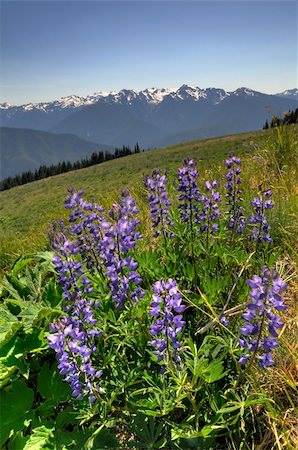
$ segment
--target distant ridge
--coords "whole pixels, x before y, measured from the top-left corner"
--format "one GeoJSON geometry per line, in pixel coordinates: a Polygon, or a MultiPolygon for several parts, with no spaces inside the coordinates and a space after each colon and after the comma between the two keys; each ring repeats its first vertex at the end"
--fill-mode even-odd
{"type": "Polygon", "coordinates": [[[177,88],[149,88],[139,91],[124,89],[117,91],[96,93],[88,96],[79,96],[73,95],[50,102],[32,103],[20,106],[11,106],[6,103],[0,104],[0,119],[2,126],[33,129],[63,134],[67,133],[75,135],[85,140],[112,146],[133,145],[138,141],[143,148],[150,148],[177,143],[188,139],[188,135],[196,139],[260,129],[264,123],[274,115],[281,117],[284,112],[296,109],[298,100],[298,89],[289,89],[275,95],[269,95],[244,87],[231,91],[213,87],[205,89],[185,84],[177,88]]]}
{"type": "Polygon", "coordinates": [[[1,152],[0,179],[6,178],[28,170],[33,170],[42,165],[49,166],[64,161],[68,161],[72,162],[90,156],[93,151],[100,151],[113,152],[114,148],[106,145],[102,145],[84,140],[77,136],[70,134],[56,134],[37,130],[2,127],[0,129],[0,146],[1,152]]]}

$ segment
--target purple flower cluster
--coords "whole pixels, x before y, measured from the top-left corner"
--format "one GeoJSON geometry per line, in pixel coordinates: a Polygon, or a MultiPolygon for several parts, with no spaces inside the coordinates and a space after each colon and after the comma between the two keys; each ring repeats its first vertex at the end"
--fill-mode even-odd
{"type": "Polygon", "coordinates": [[[157,237],[162,233],[165,239],[172,237],[175,235],[169,231],[169,227],[173,227],[173,223],[170,218],[168,208],[172,205],[168,197],[167,190],[166,186],[168,182],[166,175],[161,175],[159,170],[155,169],[152,173],[152,178],[146,177],[145,180],[145,184],[147,189],[149,190],[148,199],[153,227],[155,228],[155,232],[154,236],[157,237]]]}
{"type": "Polygon", "coordinates": [[[199,201],[201,202],[202,208],[198,216],[199,232],[207,231],[209,233],[213,233],[218,231],[218,225],[216,222],[220,214],[218,204],[221,200],[221,197],[216,189],[221,185],[216,181],[211,182],[207,181],[205,184],[206,194],[202,194],[199,201]]]}
{"type": "Polygon", "coordinates": [[[93,368],[91,356],[95,349],[95,340],[101,333],[96,327],[97,322],[93,315],[98,303],[83,297],[84,293],[87,294],[92,292],[91,283],[85,275],[83,265],[77,261],[77,257],[79,249],[74,242],[69,241],[63,232],[63,225],[61,224],[61,232],[57,233],[54,241],[53,246],[57,253],[53,259],[53,263],[58,273],[58,280],[63,289],[64,309],[66,316],[62,318],[57,322],[50,325],[51,334],[48,336],[49,346],[56,351],[56,357],[59,361],[58,367],[61,374],[65,375],[64,380],[70,383],[72,390],[72,395],[81,400],[87,394],[90,403],[95,402],[95,392],[100,392],[100,388],[97,387],[97,380],[101,375],[102,371],[97,371],[93,368]]]}
{"type": "Polygon", "coordinates": [[[89,270],[94,270],[94,268],[101,269],[103,254],[102,256],[103,249],[101,244],[102,234],[101,223],[103,219],[102,213],[104,212],[104,208],[100,205],[94,203],[88,202],[83,199],[83,191],[76,192],[74,189],[69,189],[70,194],[65,201],[65,208],[72,211],[69,218],[69,222],[71,223],[70,232],[73,235],[77,236],[77,241],[76,243],[80,253],[89,270]]]}
{"type": "Polygon", "coordinates": [[[150,328],[150,333],[155,338],[151,341],[151,345],[157,349],[154,352],[157,356],[159,362],[163,361],[166,365],[170,360],[179,365],[181,361],[179,353],[181,346],[177,337],[185,325],[182,314],[185,309],[185,305],[182,304],[182,296],[178,291],[178,287],[176,281],[169,279],[167,282],[162,279],[153,284],[153,301],[150,305],[150,314],[156,319],[150,328]]]}
{"type": "Polygon", "coordinates": [[[241,180],[240,176],[241,174],[241,160],[237,157],[233,156],[225,161],[225,165],[228,169],[226,175],[226,186],[225,184],[226,192],[227,204],[229,205],[229,209],[228,228],[236,233],[241,234],[245,227],[246,222],[243,213],[243,209],[241,205],[243,200],[241,196],[242,192],[240,188],[241,180]]]}
{"type": "Polygon", "coordinates": [[[199,190],[197,185],[197,181],[199,174],[195,168],[196,166],[196,162],[189,158],[185,158],[183,162],[183,167],[178,169],[178,180],[179,184],[177,190],[181,193],[178,199],[181,203],[179,206],[181,219],[184,222],[190,222],[191,226],[197,222],[197,215],[199,211],[198,202],[200,198],[199,190]]]}
{"type": "Polygon", "coordinates": [[[254,275],[251,280],[247,281],[251,289],[250,294],[251,301],[248,303],[246,312],[242,316],[246,321],[240,329],[241,333],[243,337],[239,339],[239,345],[247,351],[243,354],[238,363],[245,365],[252,355],[257,355],[258,363],[260,367],[264,369],[274,364],[272,357],[271,351],[278,346],[277,338],[279,334],[277,330],[283,326],[279,315],[273,312],[274,310],[283,311],[287,308],[281,295],[287,286],[276,271],[264,267],[261,276],[254,275]]]}
{"type": "Polygon", "coordinates": [[[251,232],[251,239],[255,240],[259,243],[263,242],[270,243],[272,239],[271,239],[269,231],[271,227],[269,225],[265,213],[266,210],[273,208],[273,204],[270,198],[272,195],[272,191],[268,190],[262,191],[262,185],[258,185],[258,189],[260,193],[259,197],[256,197],[251,203],[254,209],[254,214],[249,218],[249,223],[253,225],[251,232]]]}
{"type": "Polygon", "coordinates": [[[50,326],[51,333],[48,337],[49,346],[54,349],[58,360],[60,373],[64,375],[64,380],[70,383],[73,395],[80,399],[87,395],[91,404],[95,399],[95,394],[102,392],[96,383],[102,372],[95,370],[92,364],[92,355],[96,349],[95,341],[102,333],[96,328],[97,322],[94,316],[94,310],[100,304],[86,298],[93,290],[92,283],[88,277],[88,272],[94,270],[105,270],[110,282],[112,297],[118,307],[122,306],[128,296],[132,286],[136,286],[130,296],[134,302],[144,295],[139,285],[142,280],[136,271],[137,263],[127,254],[141,237],[136,228],[140,222],[134,217],[138,212],[134,199],[130,196],[128,191],[123,191],[118,203],[113,205],[109,213],[110,222],[102,214],[104,210],[100,205],[86,202],[82,197],[83,193],[72,190],[65,203],[65,208],[71,210],[70,219],[70,224],[67,228],[62,221],[53,224],[53,239],[52,246],[55,251],[53,263],[58,274],[58,282],[62,287],[65,316],[50,326]]]}
{"type": "Polygon", "coordinates": [[[64,375],[64,380],[70,384],[72,391],[72,395],[79,400],[84,398],[86,394],[90,403],[94,402],[96,398],[96,393],[101,393],[103,392],[98,385],[98,380],[102,374],[101,370],[97,370],[92,366],[91,355],[96,350],[95,339],[102,333],[93,326],[98,322],[94,318],[92,308],[99,306],[94,302],[81,298],[77,300],[72,309],[69,309],[69,315],[50,325],[50,329],[51,333],[48,337],[49,347],[55,350],[57,358],[59,362],[58,366],[60,374],[64,375]]]}
{"type": "Polygon", "coordinates": [[[143,238],[136,229],[139,224],[139,220],[135,217],[138,213],[135,201],[129,194],[128,190],[124,190],[118,200],[118,203],[112,206],[108,214],[112,222],[103,221],[102,226],[104,231],[102,244],[104,248],[104,263],[106,267],[106,274],[110,280],[110,286],[113,300],[119,309],[129,297],[135,302],[144,295],[143,291],[139,285],[142,281],[140,276],[136,270],[139,264],[128,255],[128,252],[135,247],[137,241],[143,238]],[[134,290],[130,293],[132,285],[134,290]]]}

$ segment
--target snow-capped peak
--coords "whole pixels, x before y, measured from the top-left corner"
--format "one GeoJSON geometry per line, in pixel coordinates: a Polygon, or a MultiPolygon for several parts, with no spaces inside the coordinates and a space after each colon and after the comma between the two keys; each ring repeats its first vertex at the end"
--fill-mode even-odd
{"type": "Polygon", "coordinates": [[[5,102],[6,103],[1,103],[0,105],[0,109],[7,109],[11,108],[11,105],[9,103],[5,102]]]}
{"type": "Polygon", "coordinates": [[[176,92],[178,90],[175,88],[160,88],[152,87],[146,89],[139,92],[139,95],[143,98],[145,98],[148,103],[153,104],[157,104],[162,102],[165,97],[171,94],[176,92]]]}
{"type": "Polygon", "coordinates": [[[251,96],[255,96],[259,95],[259,92],[253,90],[249,88],[243,87],[241,87],[232,92],[229,93],[237,96],[241,95],[245,94],[243,95],[251,96]]]}
{"type": "Polygon", "coordinates": [[[289,89],[282,92],[275,94],[278,96],[286,97],[290,97],[295,99],[296,97],[298,100],[298,89],[296,88],[292,88],[294,89],[289,89]]]}

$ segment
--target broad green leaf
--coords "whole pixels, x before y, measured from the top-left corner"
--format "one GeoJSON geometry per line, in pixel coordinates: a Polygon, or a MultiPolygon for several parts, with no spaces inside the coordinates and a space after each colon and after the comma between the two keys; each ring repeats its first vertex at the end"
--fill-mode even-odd
{"type": "Polygon", "coordinates": [[[8,450],[17,450],[24,449],[25,446],[28,440],[29,440],[29,436],[24,437],[22,434],[22,432],[17,432],[9,442],[8,446],[8,450]]]}
{"type": "Polygon", "coordinates": [[[11,313],[5,305],[0,305],[0,346],[9,341],[13,335],[17,332],[21,325],[20,321],[12,314],[11,313]]]}
{"type": "Polygon", "coordinates": [[[33,430],[30,436],[23,449],[24,450],[35,450],[48,449],[53,448],[53,441],[54,435],[53,433],[54,429],[52,428],[48,428],[44,426],[41,426],[34,429],[33,430]]]}
{"type": "Polygon", "coordinates": [[[14,276],[15,276],[25,267],[30,263],[31,263],[33,259],[32,256],[26,257],[22,257],[22,256],[18,258],[13,265],[11,271],[14,276]]]}
{"type": "Polygon", "coordinates": [[[213,362],[209,364],[203,372],[203,376],[205,380],[209,383],[212,383],[224,377],[226,373],[224,372],[223,361],[219,361],[217,362],[213,362]]]}
{"type": "Polygon", "coordinates": [[[1,415],[0,442],[0,448],[5,443],[11,431],[19,431],[23,429],[25,420],[28,412],[32,405],[34,395],[32,390],[28,388],[25,382],[21,380],[17,380],[12,383],[12,387],[11,391],[6,390],[0,393],[1,412],[5,412],[6,413],[1,415]]]}
{"type": "Polygon", "coordinates": [[[64,401],[70,396],[71,390],[68,383],[62,381],[62,377],[59,373],[55,364],[50,368],[48,363],[46,362],[43,366],[39,374],[37,386],[38,390],[42,396],[46,399],[53,399],[57,400],[57,403],[64,401]]]}

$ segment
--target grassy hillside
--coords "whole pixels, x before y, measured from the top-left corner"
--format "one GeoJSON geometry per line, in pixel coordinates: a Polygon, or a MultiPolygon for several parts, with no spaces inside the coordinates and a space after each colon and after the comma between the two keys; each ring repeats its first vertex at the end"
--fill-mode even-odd
{"type": "Polygon", "coordinates": [[[7,411],[0,439],[1,448],[29,448],[33,441],[40,448],[100,448],[107,438],[112,445],[108,448],[137,448],[257,450],[297,450],[297,303],[296,260],[298,128],[282,126],[276,129],[184,144],[135,155],[19,187],[1,193],[1,249],[2,271],[18,254],[23,256],[6,274],[0,282],[0,377],[1,399],[7,411]],[[56,257],[52,264],[52,252],[42,252],[28,257],[23,255],[46,247],[46,233],[52,219],[70,215],[62,207],[69,186],[86,190],[85,200],[92,199],[111,210],[101,218],[88,212],[101,210],[93,205],[79,204],[75,192],[69,202],[80,218],[55,235],[56,257]],[[171,201],[172,237],[163,229],[160,239],[153,238],[147,198],[141,177],[156,168],[168,169],[168,182],[155,171],[147,185],[161,225],[167,222],[168,195],[171,201]],[[177,205],[177,169],[187,155],[193,157],[198,163],[199,178],[192,161],[186,159],[183,170],[179,170],[179,190],[189,202],[177,205]],[[123,193],[119,201],[119,189],[130,187],[138,207],[142,240],[136,228],[134,199],[123,193]],[[233,231],[233,223],[240,225],[243,218],[247,222],[242,235],[233,231]],[[231,150],[241,157],[241,162],[236,158],[223,162],[231,150]],[[192,207],[199,190],[201,194],[199,210],[192,207]],[[159,201],[155,197],[157,180],[159,184],[159,201]],[[227,180],[230,203],[225,198],[227,180]],[[64,374],[71,387],[61,381],[64,374]],[[218,181],[205,185],[205,180],[218,181]],[[30,425],[25,421],[30,413],[30,425]]]}
{"type": "MultiPolygon", "coordinates": [[[[149,174],[152,169],[158,167],[163,168],[174,174],[185,156],[190,156],[198,162],[198,167],[203,179],[205,178],[204,172],[224,183],[224,171],[223,160],[231,150],[245,158],[243,174],[247,195],[254,196],[254,179],[266,181],[266,161],[260,160],[257,156],[261,148],[265,148],[267,142],[272,134],[272,130],[268,130],[234,135],[186,143],[134,155],[76,171],[49,178],[22,186],[0,193],[0,251],[1,269],[6,268],[19,254],[43,248],[48,244],[46,234],[52,220],[65,215],[63,204],[69,186],[84,190],[90,198],[94,198],[104,205],[109,204],[117,198],[119,190],[124,187],[132,188],[139,204],[142,202],[143,193],[142,182],[142,174],[149,174]]],[[[277,186],[277,192],[281,193],[282,186],[277,186]]],[[[278,207],[274,212],[278,216],[278,207]]],[[[282,221],[282,216],[275,219],[282,221]]]]}

